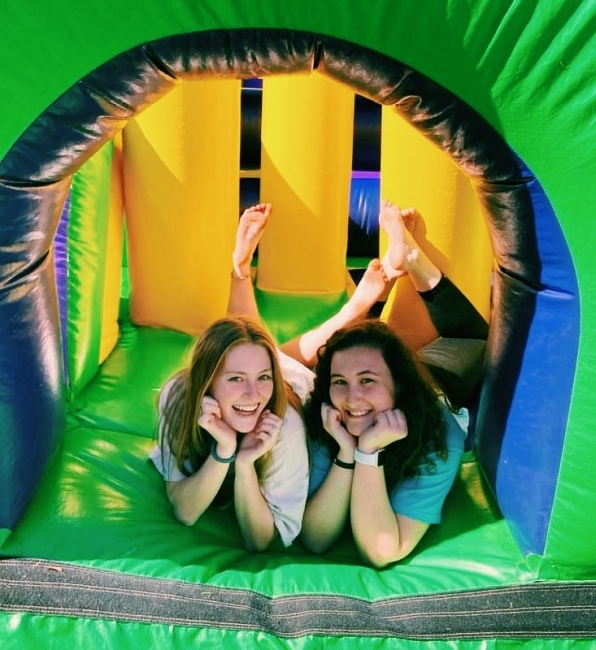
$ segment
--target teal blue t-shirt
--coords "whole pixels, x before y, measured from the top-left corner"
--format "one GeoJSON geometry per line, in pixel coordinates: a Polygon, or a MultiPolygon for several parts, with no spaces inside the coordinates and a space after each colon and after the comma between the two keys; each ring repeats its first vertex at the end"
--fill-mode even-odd
{"type": "MultiPolygon", "coordinates": [[[[424,463],[420,468],[420,474],[416,477],[403,480],[394,487],[389,496],[393,512],[427,524],[440,524],[443,505],[457,475],[464,449],[464,444],[467,433],[462,428],[454,415],[446,406],[442,405],[443,412],[447,427],[447,459],[442,459],[438,454],[431,454],[430,458],[435,461],[435,467],[430,469],[424,463]]],[[[327,448],[317,443],[311,443],[309,495],[315,492],[323,482],[331,467],[332,461],[327,448]]]]}

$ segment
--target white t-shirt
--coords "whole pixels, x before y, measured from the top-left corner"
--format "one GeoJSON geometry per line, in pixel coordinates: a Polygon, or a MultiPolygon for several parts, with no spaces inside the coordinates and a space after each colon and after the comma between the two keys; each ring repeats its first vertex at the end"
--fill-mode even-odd
{"type": "MultiPolygon", "coordinates": [[[[280,430],[278,440],[271,452],[271,458],[261,482],[260,489],[273,515],[274,523],[285,546],[289,546],[300,532],[308,490],[309,470],[305,428],[301,417],[292,407],[288,406],[280,430]]],[[[278,351],[281,369],[285,378],[303,401],[312,388],[313,373],[294,359],[278,351]]],[[[148,456],[166,481],[176,482],[185,479],[186,475],[178,469],[175,458],[167,444],[163,444],[163,428],[160,422],[158,443],[148,456]]],[[[171,379],[162,389],[159,400],[159,413],[163,413],[170,392],[176,379],[171,379]]],[[[187,471],[192,472],[190,465],[185,465],[187,471]]]]}
{"type": "Polygon", "coordinates": [[[277,352],[281,371],[285,379],[292,387],[303,403],[311,392],[313,390],[315,374],[309,369],[298,361],[278,349],[277,352]]]}

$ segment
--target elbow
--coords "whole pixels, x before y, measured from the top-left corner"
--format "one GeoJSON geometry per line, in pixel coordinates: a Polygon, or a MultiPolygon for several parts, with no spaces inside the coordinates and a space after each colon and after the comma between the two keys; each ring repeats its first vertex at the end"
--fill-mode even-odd
{"type": "Polygon", "coordinates": [[[177,521],[182,524],[186,526],[190,527],[194,525],[198,519],[198,517],[189,516],[189,513],[185,513],[184,511],[180,509],[174,504],[172,504],[174,515],[177,521]]]}
{"type": "Polygon", "coordinates": [[[178,490],[178,483],[173,483],[168,485],[167,490],[167,497],[173,512],[174,516],[178,522],[186,526],[193,526],[199,518],[202,513],[198,513],[194,510],[188,507],[185,507],[185,501],[180,496],[178,490]]]}
{"type": "Polygon", "coordinates": [[[318,555],[322,554],[328,550],[332,544],[332,542],[325,540],[320,539],[316,537],[312,536],[307,533],[303,532],[301,535],[301,539],[302,543],[307,550],[312,553],[318,555]]]}
{"type": "Polygon", "coordinates": [[[395,544],[392,540],[380,539],[366,547],[359,546],[359,551],[362,561],[376,569],[383,569],[401,560],[410,554],[413,548],[407,547],[403,547],[399,544],[395,544]]]}
{"type": "Polygon", "coordinates": [[[254,538],[244,537],[244,544],[245,548],[248,552],[255,553],[259,553],[263,552],[268,549],[276,535],[275,536],[275,532],[270,536],[265,536],[261,538],[254,538]]]}
{"type": "Polygon", "coordinates": [[[376,569],[383,569],[388,567],[402,559],[406,555],[398,554],[399,553],[393,554],[375,551],[360,551],[361,559],[368,565],[376,569]]]}
{"type": "Polygon", "coordinates": [[[379,554],[365,553],[361,552],[361,556],[363,561],[368,565],[378,570],[386,568],[393,564],[401,559],[400,557],[391,556],[379,554]]]}
{"type": "Polygon", "coordinates": [[[320,525],[316,520],[309,519],[308,512],[302,524],[302,528],[300,532],[300,538],[303,545],[309,552],[319,555],[325,553],[335,542],[342,531],[332,530],[320,525]]]}
{"type": "Polygon", "coordinates": [[[249,542],[245,541],[245,548],[248,552],[255,553],[260,553],[266,551],[269,546],[271,542],[266,542],[256,543],[252,541],[249,542]]]}
{"type": "Polygon", "coordinates": [[[267,528],[261,529],[246,530],[241,527],[241,533],[245,549],[249,552],[254,553],[261,553],[268,549],[271,544],[277,536],[277,530],[273,525],[272,529],[267,528]]]}
{"type": "Polygon", "coordinates": [[[178,522],[184,525],[189,527],[194,525],[200,516],[194,512],[191,513],[189,510],[184,508],[176,499],[171,497],[171,495],[168,495],[169,497],[170,504],[172,508],[174,516],[178,522]]]}

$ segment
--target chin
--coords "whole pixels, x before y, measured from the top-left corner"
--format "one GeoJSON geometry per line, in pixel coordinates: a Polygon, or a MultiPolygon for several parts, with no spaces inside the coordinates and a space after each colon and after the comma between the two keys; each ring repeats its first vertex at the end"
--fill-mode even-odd
{"type": "Polygon", "coordinates": [[[244,419],[239,417],[235,414],[233,414],[226,420],[230,426],[236,431],[241,434],[249,433],[254,430],[259,420],[260,414],[259,412],[258,414],[254,415],[249,419],[244,419]]]}
{"type": "Polygon", "coordinates": [[[230,425],[236,430],[237,433],[241,434],[245,434],[249,433],[254,430],[257,423],[257,419],[251,423],[241,422],[230,425]]]}
{"type": "Polygon", "coordinates": [[[350,433],[354,438],[359,438],[362,433],[371,425],[369,424],[365,424],[367,425],[361,424],[363,425],[354,425],[350,426],[346,425],[346,428],[349,434],[350,433]]]}

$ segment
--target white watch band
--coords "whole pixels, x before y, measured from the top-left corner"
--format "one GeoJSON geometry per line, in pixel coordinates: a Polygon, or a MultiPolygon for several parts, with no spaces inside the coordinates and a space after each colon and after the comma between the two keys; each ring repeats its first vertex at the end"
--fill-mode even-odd
{"type": "Polygon", "coordinates": [[[383,465],[383,455],[384,449],[378,450],[374,452],[370,453],[364,452],[357,448],[356,447],[354,454],[354,458],[355,462],[366,465],[371,466],[378,467],[383,465]]]}

